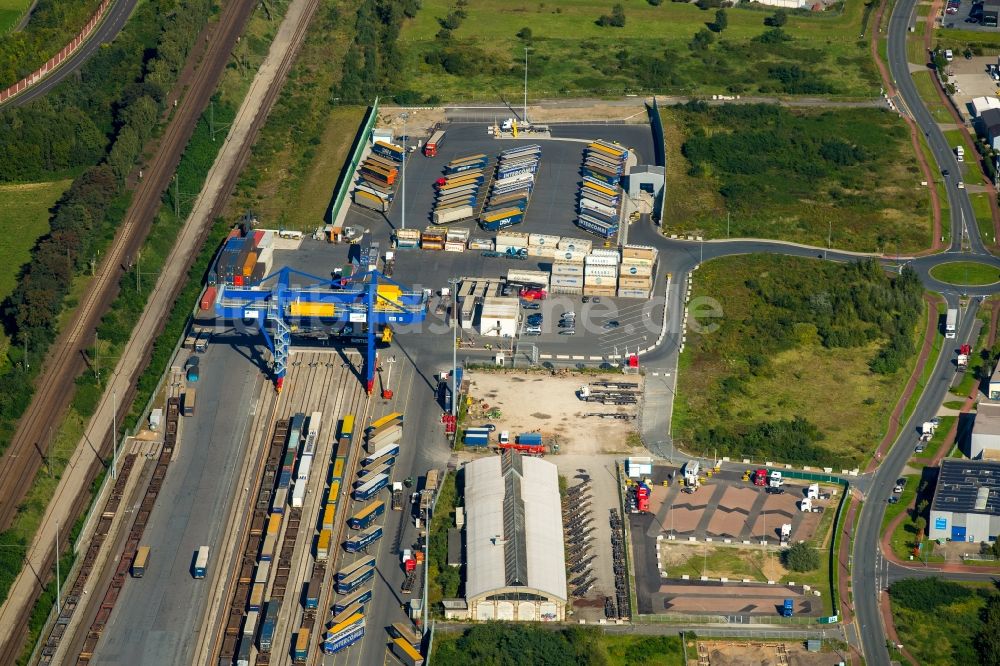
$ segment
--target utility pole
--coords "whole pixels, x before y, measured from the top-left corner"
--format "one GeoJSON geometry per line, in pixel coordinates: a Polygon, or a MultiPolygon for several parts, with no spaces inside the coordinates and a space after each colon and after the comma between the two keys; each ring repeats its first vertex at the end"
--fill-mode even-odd
{"type": "Polygon", "coordinates": [[[141,250],[137,252],[136,265],[136,287],[137,293],[141,291],[140,282],[141,269],[140,265],[141,259],[141,250]]]}
{"type": "Polygon", "coordinates": [[[731,217],[731,213],[727,211],[727,240],[730,236],[730,229],[731,217]]]}
{"type": "Polygon", "coordinates": [[[174,177],[174,213],[176,218],[180,219],[179,202],[179,181],[178,176],[175,172],[174,177]]]}
{"type": "Polygon", "coordinates": [[[458,391],[457,378],[457,333],[456,326],[457,316],[457,287],[459,280],[455,278],[450,278],[449,282],[452,288],[452,306],[451,310],[452,330],[452,337],[451,344],[453,353],[452,376],[452,415],[457,416],[458,391]]]}
{"type": "Polygon", "coordinates": [[[828,243],[827,252],[832,248],[832,219],[828,219],[828,243]]]}
{"type": "Polygon", "coordinates": [[[56,520],[55,541],[55,551],[56,573],[57,610],[57,616],[61,609],[61,582],[59,558],[59,522],[56,520]]]}
{"type": "Polygon", "coordinates": [[[100,379],[99,368],[99,334],[95,331],[95,355],[94,353],[95,378],[99,380],[100,379]]]}
{"type": "Polygon", "coordinates": [[[524,99],[523,118],[523,122],[528,123],[527,110],[527,92],[528,70],[528,48],[526,45],[524,48],[525,57],[524,74],[524,99]]]}
{"type": "Polygon", "coordinates": [[[408,156],[406,148],[407,143],[406,124],[409,114],[405,112],[400,115],[403,121],[403,160],[401,168],[401,198],[402,202],[401,219],[401,228],[406,230],[405,219],[406,210],[405,189],[405,184],[406,180],[405,171],[408,160],[408,156]]]}
{"type": "Polygon", "coordinates": [[[27,336],[25,333],[24,342],[24,361],[23,365],[25,370],[26,371],[30,369],[30,364],[28,358],[28,349],[27,336]]]}
{"type": "Polygon", "coordinates": [[[116,420],[117,412],[116,390],[114,388],[112,392],[113,408],[113,425],[112,432],[113,448],[112,471],[112,479],[117,479],[117,424],[116,420]]]}

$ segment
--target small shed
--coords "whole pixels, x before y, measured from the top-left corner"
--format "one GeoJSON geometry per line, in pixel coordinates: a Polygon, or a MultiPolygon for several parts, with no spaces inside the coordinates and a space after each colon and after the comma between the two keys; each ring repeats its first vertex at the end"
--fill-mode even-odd
{"type": "Polygon", "coordinates": [[[448,529],[448,565],[454,567],[460,567],[462,564],[462,531],[456,528],[448,529]]]}
{"type": "Polygon", "coordinates": [[[484,299],[480,316],[480,332],[481,336],[500,337],[514,337],[517,332],[520,308],[518,298],[488,297],[484,299]]]}

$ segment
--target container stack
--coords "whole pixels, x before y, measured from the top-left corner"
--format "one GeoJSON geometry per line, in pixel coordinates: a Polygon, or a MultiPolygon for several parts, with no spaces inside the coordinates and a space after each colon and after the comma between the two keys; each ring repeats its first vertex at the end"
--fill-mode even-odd
{"type": "Polygon", "coordinates": [[[606,239],[616,235],[619,227],[619,212],[621,200],[621,189],[620,184],[628,154],[628,150],[614,144],[603,141],[596,141],[588,145],[584,152],[584,162],[581,170],[582,180],[579,196],[577,226],[606,239]]]}
{"type": "Polygon", "coordinates": [[[533,233],[529,235],[528,256],[535,257],[544,257],[551,258],[556,256],[557,248],[559,241],[561,240],[559,236],[533,233]]]}
{"type": "Polygon", "coordinates": [[[480,190],[485,180],[485,172],[489,159],[484,153],[455,159],[444,168],[444,176],[436,181],[435,186],[436,190],[433,220],[435,224],[443,224],[472,218],[477,207],[480,190]]]}
{"type": "Polygon", "coordinates": [[[238,229],[234,229],[228,237],[209,277],[209,284],[219,283],[240,286],[258,283],[271,272],[273,260],[273,246],[274,232],[269,230],[256,230],[242,237],[238,229]]]}
{"type": "Polygon", "coordinates": [[[645,246],[627,245],[622,248],[622,256],[619,271],[618,289],[617,296],[621,298],[632,298],[647,299],[651,296],[657,256],[656,248],[645,246]]]}
{"type": "Polygon", "coordinates": [[[395,242],[396,249],[412,249],[420,247],[421,235],[420,229],[399,229],[394,232],[395,242]]]}
{"type": "Polygon", "coordinates": [[[451,252],[464,252],[470,235],[470,230],[467,228],[449,228],[446,234],[444,250],[451,252]]]}
{"type": "Polygon", "coordinates": [[[584,263],[580,261],[569,261],[561,258],[555,260],[552,265],[551,278],[551,293],[556,294],[573,295],[578,296],[583,294],[584,278],[584,263]]]}
{"type": "Polygon", "coordinates": [[[373,143],[372,152],[361,164],[353,195],[356,204],[384,213],[388,211],[393,198],[404,156],[403,148],[383,141],[373,143]]]}
{"type": "Polygon", "coordinates": [[[541,149],[539,145],[535,144],[504,150],[499,156],[495,179],[492,184],[486,206],[480,215],[480,223],[483,228],[490,231],[497,231],[522,222],[534,184],[534,180],[540,163],[541,149]]]}
{"type": "Polygon", "coordinates": [[[616,295],[618,272],[618,260],[617,253],[613,256],[591,253],[584,258],[584,283],[583,294],[589,296],[612,297],[616,295]]]}
{"type": "Polygon", "coordinates": [[[444,250],[447,234],[447,229],[443,227],[433,226],[426,228],[421,235],[421,248],[425,250],[444,250]]]}
{"type": "Polygon", "coordinates": [[[515,231],[502,231],[497,234],[495,246],[495,251],[503,254],[509,251],[518,252],[523,249],[526,250],[529,245],[529,234],[515,231]]]}

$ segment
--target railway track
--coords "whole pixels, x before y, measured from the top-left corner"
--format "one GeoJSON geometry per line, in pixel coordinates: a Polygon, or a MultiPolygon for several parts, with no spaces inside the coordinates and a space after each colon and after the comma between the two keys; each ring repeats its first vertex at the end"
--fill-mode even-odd
{"type": "MultiPolygon", "coordinates": [[[[269,664],[274,656],[288,653],[291,634],[301,626],[315,627],[317,611],[304,612],[299,602],[298,587],[310,578],[308,568],[315,527],[320,520],[317,509],[325,496],[329,462],[337,452],[328,444],[334,441],[339,421],[348,412],[361,417],[367,409],[367,400],[353,372],[336,367],[344,363],[339,357],[329,353],[304,352],[297,355],[290,372],[289,386],[276,403],[261,436],[271,435],[270,446],[261,458],[250,486],[256,490],[248,496],[252,504],[245,509],[237,549],[241,557],[226,575],[236,581],[224,595],[226,610],[223,621],[212,628],[210,663],[225,663],[235,656],[248,609],[254,571],[257,566],[271,505],[287,444],[289,423],[293,414],[319,411],[323,414],[315,464],[310,476],[310,487],[316,490],[307,495],[306,505],[300,508],[285,507],[278,542],[271,560],[271,570],[265,590],[268,603],[280,603],[280,612],[271,651],[257,654],[256,664],[269,664]]],[[[326,579],[326,563],[316,562],[317,571],[326,579]]]]}
{"type": "MultiPolygon", "coordinates": [[[[132,202],[92,282],[66,327],[52,346],[36,383],[37,391],[20,421],[9,446],[0,459],[0,529],[9,527],[51,446],[53,431],[50,425],[64,414],[72,397],[74,380],[86,366],[83,349],[118,292],[118,282],[126,266],[145,241],[164,191],[228,61],[229,57],[255,6],[254,0],[229,0],[214,28],[205,30],[207,47],[200,62],[189,64],[175,89],[186,91],[159,141],[155,155],[145,168],[146,177],[136,186],[132,202]]],[[[15,620],[5,619],[11,627],[0,653],[15,656],[26,633],[27,615],[42,589],[42,580],[15,620]]],[[[110,449],[113,435],[109,430],[91,441],[101,455],[110,449]]],[[[74,519],[87,505],[87,492],[76,497],[60,500],[71,504],[74,519]]],[[[135,393],[135,382],[130,379],[128,392],[122,391],[119,414],[126,413],[135,393]]],[[[54,556],[47,550],[37,571],[48,572],[53,565],[54,556]]],[[[154,297],[174,300],[183,283],[177,283],[171,293],[158,292],[154,297]]],[[[95,463],[87,473],[92,479],[101,465],[95,463]]],[[[152,336],[141,353],[146,355],[153,341],[152,336]]]]}

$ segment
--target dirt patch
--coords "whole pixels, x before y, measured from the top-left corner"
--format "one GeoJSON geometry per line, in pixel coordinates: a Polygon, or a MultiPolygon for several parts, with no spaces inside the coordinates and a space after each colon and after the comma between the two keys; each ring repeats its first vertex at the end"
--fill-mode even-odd
{"type": "MultiPolygon", "coordinates": [[[[643,451],[628,447],[628,434],[636,432],[636,421],[632,418],[625,420],[585,416],[590,413],[614,413],[635,417],[636,406],[608,406],[582,402],[575,393],[581,386],[597,379],[592,375],[570,373],[554,376],[548,374],[509,372],[485,372],[472,370],[465,375],[470,381],[470,395],[473,401],[470,411],[469,425],[477,425],[488,422],[496,425],[497,431],[508,430],[513,434],[539,431],[547,443],[558,445],[560,455],[623,453],[641,455],[643,451]],[[493,410],[499,410],[500,416],[489,417],[493,410]],[[546,412],[536,411],[539,405],[546,406],[546,412]]],[[[628,381],[639,381],[641,390],[642,377],[630,377],[628,381]]]]}
{"type": "MultiPolygon", "coordinates": [[[[768,666],[780,664],[787,664],[791,666],[830,666],[840,663],[841,657],[834,652],[809,653],[801,643],[713,642],[698,642],[697,652],[699,657],[706,660],[710,666],[768,666]]],[[[691,659],[689,663],[705,663],[705,661],[691,659]]]]}

